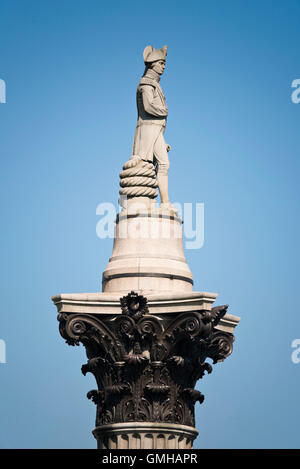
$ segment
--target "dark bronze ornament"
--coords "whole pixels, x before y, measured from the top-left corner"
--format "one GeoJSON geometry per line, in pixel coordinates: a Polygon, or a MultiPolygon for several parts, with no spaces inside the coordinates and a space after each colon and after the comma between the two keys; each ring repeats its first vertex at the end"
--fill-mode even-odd
{"type": "Polygon", "coordinates": [[[147,299],[141,295],[139,295],[132,291],[126,296],[120,298],[122,313],[128,316],[130,316],[135,320],[140,319],[144,314],[148,314],[149,312],[147,304],[147,299]]]}
{"type": "Polygon", "coordinates": [[[98,389],[90,391],[87,395],[97,406],[96,426],[110,423],[131,422],[165,422],[194,426],[194,407],[196,402],[203,403],[204,397],[195,387],[197,380],[202,378],[204,374],[212,372],[212,365],[206,361],[209,357],[213,363],[222,361],[231,354],[234,338],[232,334],[216,329],[217,324],[226,313],[228,305],[216,307],[208,310],[171,315],[152,316],[149,312],[146,298],[133,292],[120,299],[122,313],[111,319],[95,314],[59,314],[60,332],[69,345],[85,345],[88,361],[82,368],[83,375],[89,372],[95,376],[98,389]]]}

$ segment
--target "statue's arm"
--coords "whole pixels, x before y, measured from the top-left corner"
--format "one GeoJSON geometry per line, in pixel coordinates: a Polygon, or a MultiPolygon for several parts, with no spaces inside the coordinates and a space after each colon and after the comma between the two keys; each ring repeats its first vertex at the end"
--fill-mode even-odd
{"type": "Polygon", "coordinates": [[[150,85],[143,85],[141,88],[142,97],[143,101],[143,105],[146,112],[151,115],[161,117],[166,117],[168,114],[168,110],[166,106],[160,106],[156,105],[153,103],[154,95],[154,88],[150,85]]]}

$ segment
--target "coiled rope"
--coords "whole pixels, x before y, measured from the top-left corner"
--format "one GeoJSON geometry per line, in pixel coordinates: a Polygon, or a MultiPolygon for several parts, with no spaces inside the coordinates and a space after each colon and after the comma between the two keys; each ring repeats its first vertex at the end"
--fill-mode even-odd
{"type": "Polygon", "coordinates": [[[157,183],[156,174],[153,163],[144,161],[137,156],[133,156],[127,161],[123,167],[123,170],[120,174],[120,196],[126,196],[127,198],[140,197],[148,197],[153,199],[157,197],[158,193],[156,189],[158,187],[157,183]]]}

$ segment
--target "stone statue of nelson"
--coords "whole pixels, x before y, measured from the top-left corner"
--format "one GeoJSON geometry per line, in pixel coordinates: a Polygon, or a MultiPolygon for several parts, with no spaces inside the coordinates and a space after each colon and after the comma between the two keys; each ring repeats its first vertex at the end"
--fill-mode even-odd
{"type": "Polygon", "coordinates": [[[147,46],[144,50],[143,56],[145,65],[145,71],[138,85],[136,94],[138,117],[133,146],[133,158],[139,158],[145,161],[149,161],[157,164],[157,181],[161,198],[161,207],[175,209],[169,201],[168,192],[168,174],[169,164],[168,151],[172,148],[165,142],[164,135],[168,112],[164,94],[160,85],[160,78],[164,71],[166,63],[167,45],[156,51],[152,46],[147,46]]]}

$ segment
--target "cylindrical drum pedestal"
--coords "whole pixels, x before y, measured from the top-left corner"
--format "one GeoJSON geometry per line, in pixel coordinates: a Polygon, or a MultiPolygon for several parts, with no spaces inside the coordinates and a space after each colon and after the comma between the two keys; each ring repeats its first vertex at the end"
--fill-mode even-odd
{"type": "Polygon", "coordinates": [[[130,422],[128,423],[123,423],[103,425],[95,428],[93,433],[98,443],[98,449],[192,449],[193,440],[198,436],[197,430],[193,427],[182,425],[162,423],[142,422],[130,422]]]}
{"type": "Polygon", "coordinates": [[[132,206],[130,210],[123,210],[117,218],[114,241],[113,253],[103,274],[102,291],[107,293],[133,290],[154,291],[184,291],[189,292],[193,290],[193,277],[185,258],[183,248],[182,219],[175,213],[158,208],[151,210],[135,210],[132,206]]]}

